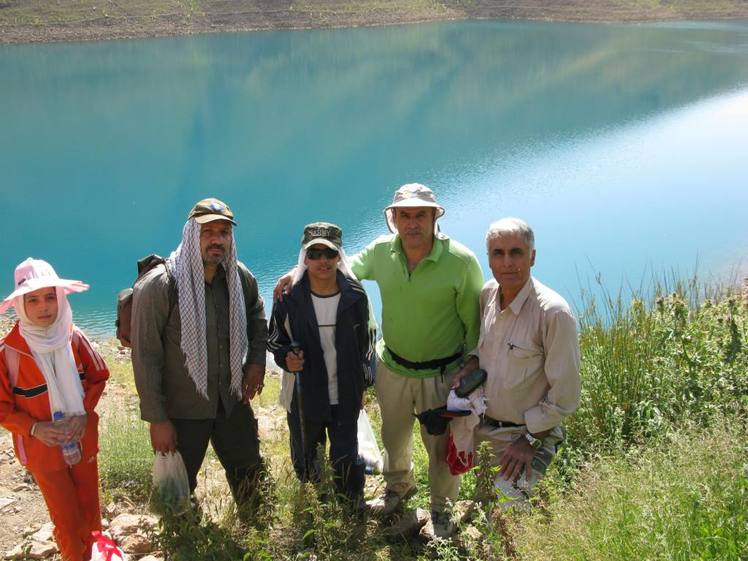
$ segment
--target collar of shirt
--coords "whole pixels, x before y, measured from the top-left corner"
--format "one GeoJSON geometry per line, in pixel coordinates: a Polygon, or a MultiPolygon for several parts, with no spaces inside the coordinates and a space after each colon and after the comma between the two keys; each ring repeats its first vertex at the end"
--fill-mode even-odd
{"type": "Polygon", "coordinates": [[[205,281],[207,285],[212,285],[216,280],[220,280],[225,278],[226,277],[226,273],[224,263],[223,265],[222,263],[217,266],[215,275],[214,276],[211,282],[205,281]]]}
{"type": "MultiPolygon", "coordinates": [[[[519,315],[520,312],[523,305],[527,299],[533,287],[533,280],[531,276],[508,307],[515,316],[519,315]]],[[[495,297],[495,304],[498,310],[501,310],[500,303],[501,287],[499,284],[495,297]]]]}
{"type": "MultiPolygon", "coordinates": [[[[440,236],[435,236],[434,239],[431,252],[422,260],[435,262],[438,261],[443,251],[443,241],[447,236],[442,235],[440,236]]],[[[405,253],[402,247],[402,242],[398,233],[392,241],[391,252],[399,254],[402,258],[406,259],[405,253]]]]}

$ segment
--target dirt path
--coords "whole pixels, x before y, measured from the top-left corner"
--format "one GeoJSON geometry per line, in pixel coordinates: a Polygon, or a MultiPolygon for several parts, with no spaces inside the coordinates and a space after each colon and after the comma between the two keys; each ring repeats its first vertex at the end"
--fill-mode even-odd
{"type": "Polygon", "coordinates": [[[741,0],[725,0],[718,2],[707,0],[655,0],[644,2],[633,0],[570,0],[563,2],[552,0],[410,0],[387,2],[380,0],[64,0],[0,0],[0,43],[12,43],[114,39],[239,31],[341,27],[372,26],[461,19],[515,19],[608,22],[742,18],[748,18],[748,2],[741,0]]]}

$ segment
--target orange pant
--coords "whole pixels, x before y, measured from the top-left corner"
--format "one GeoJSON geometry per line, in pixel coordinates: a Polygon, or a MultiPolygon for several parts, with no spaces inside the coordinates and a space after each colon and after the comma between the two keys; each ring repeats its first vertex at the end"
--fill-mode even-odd
{"type": "Polygon", "coordinates": [[[90,457],[90,461],[83,460],[78,464],[70,468],[51,472],[37,471],[32,472],[45,500],[54,527],[54,535],[62,557],[66,561],[87,561],[90,557],[93,540],[91,536],[92,531],[101,529],[98,481],[98,469],[95,455],[90,457]]]}

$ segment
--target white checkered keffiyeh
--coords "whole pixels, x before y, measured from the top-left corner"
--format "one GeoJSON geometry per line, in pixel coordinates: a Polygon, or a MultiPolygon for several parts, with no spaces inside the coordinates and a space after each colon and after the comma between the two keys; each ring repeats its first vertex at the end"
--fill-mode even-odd
{"type": "MultiPolygon", "coordinates": [[[[169,258],[171,269],[176,279],[181,323],[181,348],[185,355],[188,372],[195,385],[198,392],[207,399],[207,352],[204,267],[200,250],[200,225],[193,219],[189,219],[183,229],[182,242],[169,258]]],[[[228,256],[224,264],[229,294],[229,321],[231,384],[231,390],[236,396],[241,397],[241,386],[243,375],[243,367],[248,351],[247,324],[245,301],[237,261],[235,243],[232,235],[228,256]]]]}

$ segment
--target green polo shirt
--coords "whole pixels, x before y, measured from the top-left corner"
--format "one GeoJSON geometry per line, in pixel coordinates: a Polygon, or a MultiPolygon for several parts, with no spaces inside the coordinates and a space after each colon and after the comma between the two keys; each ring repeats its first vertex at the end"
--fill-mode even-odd
{"type": "MultiPolygon", "coordinates": [[[[464,246],[441,234],[435,239],[431,253],[419,263],[413,272],[409,272],[399,236],[393,235],[380,237],[351,259],[352,272],[360,279],[375,280],[380,290],[382,305],[382,337],[377,345],[377,355],[390,370],[409,377],[426,378],[439,374],[439,370],[414,370],[403,367],[394,361],[389,350],[413,363],[445,358],[460,352],[467,353],[476,347],[479,334],[479,299],[483,281],[482,271],[474,253],[464,246]]],[[[457,359],[448,368],[452,368],[462,360],[457,359]]]]}

